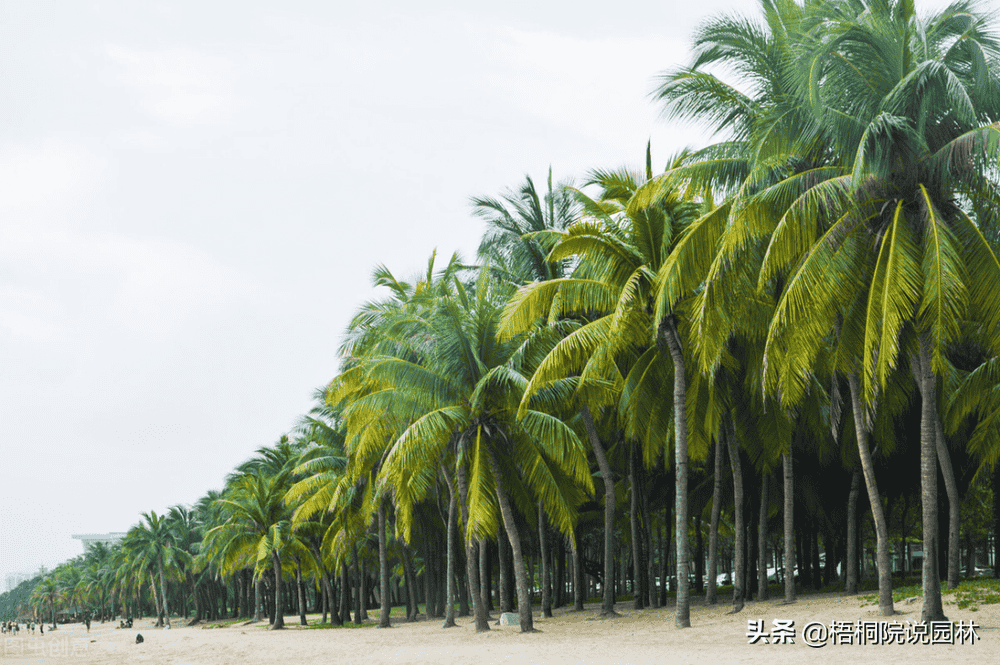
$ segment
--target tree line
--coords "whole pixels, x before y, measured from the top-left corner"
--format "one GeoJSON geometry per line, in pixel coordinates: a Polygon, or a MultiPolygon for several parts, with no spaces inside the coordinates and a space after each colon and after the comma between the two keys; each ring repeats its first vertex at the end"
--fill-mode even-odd
{"type": "Polygon", "coordinates": [[[654,169],[650,146],[638,168],[594,169],[578,183],[525,183],[499,197],[474,197],[473,211],[486,227],[476,261],[428,259],[426,271],[407,281],[378,265],[372,280],[385,296],[358,309],[340,345],[340,369],[295,430],[232,471],[223,490],[162,516],[147,512],[118,547],[93,549],[37,584],[33,602],[52,613],[59,600],[87,602],[101,615],[194,613],[194,621],[232,616],[284,625],[284,615],[321,611],[325,622],[363,621],[376,605],[385,628],[393,605],[406,605],[405,618],[471,616],[477,630],[489,630],[490,610],[518,611],[521,631],[532,631],[536,596],[544,617],[557,605],[601,597],[601,615],[612,616],[623,593],[635,608],[662,606],[673,595],[676,627],[690,626],[691,585],[718,603],[720,572],[731,576],[734,610],[754,595],[766,599],[771,568],[790,603],[804,586],[839,585],[854,594],[866,572],[877,577],[880,611],[892,615],[893,556],[903,572],[919,557],[925,620],[942,620],[941,580],[953,587],[996,547],[1000,410],[1000,219],[1000,42],[992,19],[974,2],[962,0],[937,13],[918,14],[911,0],[759,0],[755,16],[713,16],[694,33],[692,62],[662,74],[651,96],[668,119],[694,121],[713,129],[717,142],[672,156],[663,170],[654,169]]]}

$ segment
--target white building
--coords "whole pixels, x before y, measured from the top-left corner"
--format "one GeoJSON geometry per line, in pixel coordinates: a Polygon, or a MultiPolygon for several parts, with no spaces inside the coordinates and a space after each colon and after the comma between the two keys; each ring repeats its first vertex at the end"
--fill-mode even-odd
{"type": "Polygon", "coordinates": [[[72,535],[72,538],[83,541],[84,553],[90,547],[97,543],[102,543],[109,547],[120,543],[127,534],[124,532],[113,532],[104,534],[82,534],[72,535]]]}
{"type": "Polygon", "coordinates": [[[5,583],[6,585],[6,591],[11,591],[20,584],[39,576],[45,576],[49,571],[43,566],[35,573],[14,573],[6,575],[5,583]]]}

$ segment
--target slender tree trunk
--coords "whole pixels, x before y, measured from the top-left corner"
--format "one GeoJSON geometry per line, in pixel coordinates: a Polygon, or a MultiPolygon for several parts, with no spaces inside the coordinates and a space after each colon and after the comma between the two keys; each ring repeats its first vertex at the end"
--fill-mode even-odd
{"type": "Polygon", "coordinates": [[[391,628],[390,618],[391,608],[389,570],[386,537],[386,499],[379,500],[378,509],[378,530],[380,577],[380,615],[379,628],[391,628]]]}
{"type": "Polygon", "coordinates": [[[465,533],[466,564],[471,596],[473,601],[473,611],[475,619],[475,626],[477,633],[490,630],[483,601],[480,592],[480,581],[477,574],[476,567],[477,557],[475,547],[472,541],[472,534],[469,524],[467,479],[465,465],[460,463],[457,474],[458,478],[459,497],[465,533]]]}
{"type": "Polygon", "coordinates": [[[571,544],[573,561],[574,581],[574,611],[584,611],[585,586],[583,567],[578,538],[579,534],[579,528],[575,527],[571,544]]]}
{"type": "Polygon", "coordinates": [[[746,531],[743,508],[744,498],[742,468],[734,426],[731,419],[731,415],[727,413],[725,417],[725,431],[734,485],[734,528],[735,536],[734,551],[733,608],[732,613],[738,613],[743,609],[745,600],[744,589],[746,570],[746,531]]]}
{"type": "Polygon", "coordinates": [[[646,591],[647,606],[658,608],[659,604],[655,581],[655,567],[652,530],[652,516],[650,508],[649,496],[644,477],[642,482],[643,488],[641,496],[642,527],[641,531],[644,545],[644,584],[646,591]]]}
{"type": "Polygon", "coordinates": [[[554,546],[551,551],[551,564],[553,579],[553,604],[554,608],[559,608],[563,606],[564,602],[563,596],[564,580],[563,574],[564,560],[564,542],[561,536],[555,539],[554,546]]]}
{"type": "Polygon", "coordinates": [[[262,607],[263,578],[258,576],[254,582],[254,587],[255,593],[253,621],[259,623],[262,619],[261,611],[262,607]]]}
{"type": "Polygon", "coordinates": [[[352,621],[350,608],[351,602],[351,590],[349,570],[346,561],[341,564],[340,577],[341,575],[340,594],[340,617],[343,622],[348,622],[352,621]]]}
{"type": "Polygon", "coordinates": [[[688,466],[685,363],[681,341],[671,317],[667,317],[660,323],[660,334],[664,337],[674,365],[674,388],[675,454],[675,497],[677,557],[677,584],[675,626],[681,628],[690,627],[690,602],[689,597],[687,524],[688,520],[688,466]]]}
{"type": "Polygon", "coordinates": [[[454,600],[456,593],[455,586],[456,576],[455,569],[456,559],[455,544],[456,518],[455,514],[456,506],[456,493],[452,477],[447,468],[444,468],[444,476],[449,492],[448,524],[447,531],[447,582],[445,621],[442,628],[456,627],[454,600]]]}
{"type": "Polygon", "coordinates": [[[949,507],[948,571],[948,589],[957,588],[960,574],[960,499],[953,469],[940,417],[935,417],[935,427],[936,431],[935,442],[936,451],[945,485],[949,507]]]}
{"type": "Polygon", "coordinates": [[[470,594],[468,586],[468,580],[466,576],[458,573],[459,569],[463,567],[465,558],[464,551],[456,549],[456,562],[454,580],[457,584],[459,602],[458,617],[466,617],[470,616],[470,594]]]}
{"type": "Polygon", "coordinates": [[[489,546],[487,541],[479,538],[478,555],[480,590],[481,600],[488,620],[491,619],[490,612],[492,605],[491,593],[492,589],[492,576],[489,567],[489,546]]]}
{"type": "Polygon", "coordinates": [[[604,578],[602,582],[603,598],[601,616],[616,616],[615,607],[614,574],[614,537],[615,507],[615,485],[612,470],[598,435],[589,407],[585,407],[580,411],[601,473],[605,488],[604,553],[604,578]]]}
{"type": "Polygon", "coordinates": [[[632,545],[631,549],[633,568],[633,609],[639,610],[644,608],[644,600],[640,582],[642,561],[638,522],[638,504],[639,500],[636,473],[635,453],[634,446],[629,446],[628,451],[629,466],[630,506],[629,516],[632,545]]]}
{"type": "Polygon", "coordinates": [[[521,632],[534,632],[530,595],[520,538],[513,512],[510,505],[504,481],[499,467],[491,450],[486,450],[496,483],[497,497],[502,517],[512,552],[518,599],[518,607],[521,632]]]}
{"type": "Polygon", "coordinates": [[[794,542],[794,495],[793,458],[790,452],[782,457],[783,465],[783,495],[784,557],[784,602],[788,604],[796,601],[796,592],[794,576],[795,559],[794,542]]]}
{"type": "Polygon", "coordinates": [[[511,582],[509,571],[510,567],[509,563],[510,553],[505,542],[508,538],[502,523],[498,529],[497,540],[499,579],[498,605],[500,614],[512,611],[512,607],[510,590],[511,582]]]}
{"type": "Polygon", "coordinates": [[[538,524],[540,548],[541,568],[540,572],[541,578],[541,601],[543,617],[548,618],[552,617],[552,602],[549,576],[550,572],[548,558],[548,550],[545,520],[545,514],[542,502],[538,502],[538,524]]]}
{"type": "MultiPolygon", "coordinates": [[[[403,566],[405,588],[408,608],[407,615],[407,622],[417,621],[419,616],[419,607],[417,598],[416,577],[413,565],[410,547],[404,543],[400,542],[400,549],[403,566]]],[[[454,510],[449,511],[453,514],[454,510]]]]}
{"type": "Polygon", "coordinates": [[[434,563],[433,548],[429,534],[429,530],[421,517],[420,522],[422,527],[422,531],[424,544],[424,558],[425,568],[423,577],[423,581],[425,600],[425,613],[428,619],[436,616],[435,607],[435,594],[433,586],[434,574],[433,575],[434,563]]]}
{"type": "Polygon", "coordinates": [[[162,618],[163,614],[162,613],[160,598],[156,588],[156,584],[155,580],[150,580],[150,587],[153,597],[154,605],[154,611],[156,615],[156,622],[153,627],[160,627],[163,625],[162,618]]]}
{"type": "Polygon", "coordinates": [[[921,487],[923,542],[924,553],[922,582],[924,601],[921,617],[923,621],[946,621],[942,606],[938,566],[938,533],[937,480],[938,460],[936,439],[939,420],[937,413],[936,382],[931,365],[931,342],[927,333],[919,333],[919,356],[914,368],[921,397],[921,487]]]}
{"type": "Polygon", "coordinates": [[[879,605],[882,616],[890,616],[894,614],[891,577],[890,548],[887,525],[876,483],[873,464],[867,442],[867,433],[860,398],[858,377],[856,373],[850,375],[849,381],[858,447],[876,532],[879,585],[879,605]]]}
{"type": "Polygon", "coordinates": [[[363,616],[362,612],[365,601],[364,596],[363,573],[361,568],[356,544],[353,548],[353,560],[356,578],[354,604],[355,602],[354,623],[357,625],[361,625],[363,621],[363,616]]]}
{"type": "MultiPolygon", "coordinates": [[[[201,622],[202,614],[201,607],[196,580],[190,570],[186,570],[186,575],[188,583],[191,587],[193,599],[195,607],[194,618],[189,625],[195,625],[201,622]]],[[[102,623],[103,621],[103,607],[102,609],[102,623]]]]}
{"type": "Polygon", "coordinates": [[[283,612],[284,614],[282,587],[282,570],[280,557],[277,552],[272,552],[272,561],[274,569],[275,578],[274,601],[274,620],[271,626],[272,631],[284,628],[284,623],[283,612]]]}
{"type": "Polygon", "coordinates": [[[304,583],[303,581],[301,569],[301,562],[297,556],[296,558],[296,582],[298,598],[298,602],[300,621],[300,625],[308,625],[306,617],[306,603],[304,583]]]}
{"type": "Polygon", "coordinates": [[[722,468],[723,447],[721,437],[717,439],[715,447],[713,501],[709,538],[708,569],[708,583],[705,602],[708,606],[717,604],[717,566],[718,532],[721,510],[722,468]]]}
{"type": "Polygon", "coordinates": [[[857,548],[858,544],[857,503],[860,490],[860,473],[855,470],[852,474],[852,481],[848,500],[847,517],[847,540],[845,560],[846,575],[845,594],[856,594],[858,586],[858,561],[857,548]]]}
{"type": "Polygon", "coordinates": [[[767,582],[768,583],[766,550],[767,540],[767,520],[769,489],[769,472],[764,471],[762,475],[761,502],[758,523],[758,586],[757,601],[765,601],[768,596],[767,582]]]}
{"type": "Polygon", "coordinates": [[[162,599],[162,608],[166,625],[169,629],[170,625],[170,616],[168,606],[167,590],[162,555],[161,553],[159,561],[159,580],[162,599]]]}
{"type": "Polygon", "coordinates": [[[324,607],[324,617],[329,609],[331,623],[335,625],[342,625],[342,620],[340,616],[337,600],[330,579],[330,575],[323,560],[319,547],[314,541],[311,545],[312,552],[319,566],[321,575],[321,582],[326,599],[326,604],[324,607]]]}

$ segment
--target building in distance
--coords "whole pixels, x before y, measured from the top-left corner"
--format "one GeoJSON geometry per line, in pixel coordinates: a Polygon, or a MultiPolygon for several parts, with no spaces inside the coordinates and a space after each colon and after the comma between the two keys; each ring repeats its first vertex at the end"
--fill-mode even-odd
{"type": "Polygon", "coordinates": [[[72,535],[72,538],[83,541],[84,552],[97,543],[102,543],[109,548],[122,542],[127,533],[124,532],[113,532],[102,534],[78,534],[72,535]]]}

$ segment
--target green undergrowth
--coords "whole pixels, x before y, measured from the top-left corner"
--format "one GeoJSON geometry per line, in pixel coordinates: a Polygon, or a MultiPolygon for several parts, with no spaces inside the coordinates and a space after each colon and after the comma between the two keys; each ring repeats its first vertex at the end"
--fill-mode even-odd
{"type": "MultiPolygon", "coordinates": [[[[962,580],[956,589],[947,589],[947,581],[942,581],[941,586],[942,600],[954,602],[959,609],[968,609],[972,611],[977,611],[980,605],[995,604],[1000,603],[1000,580],[993,578],[980,578],[969,580],[962,580]]],[[[922,585],[919,578],[908,578],[903,585],[893,585],[893,603],[912,597],[923,597],[922,585]]],[[[862,607],[869,605],[878,605],[878,593],[858,597],[862,602],[862,607]]]]}
{"type": "Polygon", "coordinates": [[[329,623],[320,623],[316,622],[306,626],[295,626],[301,629],[316,630],[339,629],[355,629],[370,628],[376,626],[378,623],[369,622],[358,624],[351,622],[340,625],[336,625],[329,623]]]}

